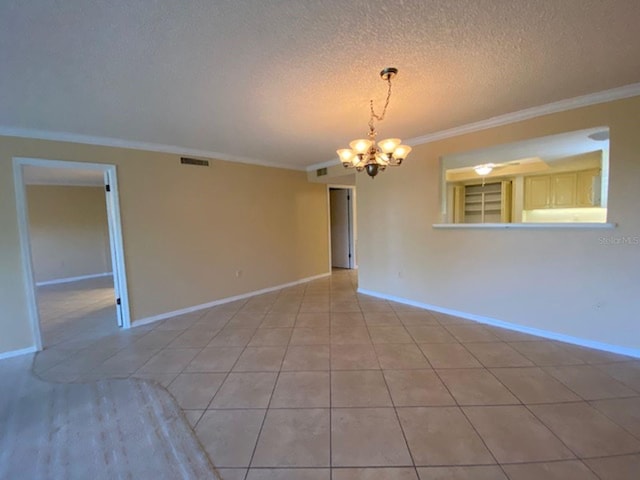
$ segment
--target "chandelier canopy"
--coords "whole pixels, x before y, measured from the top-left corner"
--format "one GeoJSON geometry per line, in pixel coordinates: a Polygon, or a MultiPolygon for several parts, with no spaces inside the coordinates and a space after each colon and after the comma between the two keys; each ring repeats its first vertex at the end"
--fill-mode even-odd
{"type": "Polygon", "coordinates": [[[387,67],[380,72],[380,78],[388,83],[388,91],[386,101],[381,114],[377,115],[374,110],[372,99],[370,103],[370,114],[368,138],[354,140],[349,144],[350,148],[336,150],[344,168],[354,168],[359,172],[365,170],[370,177],[375,177],[379,171],[384,171],[387,166],[399,166],[411,151],[411,147],[402,144],[401,138],[389,138],[376,143],[377,132],[375,128],[374,121],[383,121],[391,96],[391,81],[399,71],[393,67],[387,67]]]}

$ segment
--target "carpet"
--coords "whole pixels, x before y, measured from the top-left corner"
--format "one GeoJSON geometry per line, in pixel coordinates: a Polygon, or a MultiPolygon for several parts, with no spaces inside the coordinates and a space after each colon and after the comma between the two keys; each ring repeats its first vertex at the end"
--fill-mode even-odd
{"type": "Polygon", "coordinates": [[[92,383],[54,384],[41,381],[29,371],[8,371],[3,368],[0,386],[0,479],[219,479],[207,456],[172,397],[160,385],[141,379],[104,380],[92,383]]]}

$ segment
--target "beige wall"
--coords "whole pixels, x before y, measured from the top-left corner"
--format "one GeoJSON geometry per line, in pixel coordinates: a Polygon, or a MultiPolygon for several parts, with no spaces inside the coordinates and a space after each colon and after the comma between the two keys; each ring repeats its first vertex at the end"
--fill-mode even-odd
{"type": "Polygon", "coordinates": [[[18,233],[11,157],[24,157],[117,164],[123,234],[132,318],[135,320],[325,273],[328,269],[327,208],[326,185],[308,183],[304,172],[214,161],[209,168],[180,165],[176,155],[48,141],[0,137],[0,303],[0,353],[28,347],[34,344],[28,321],[18,233]],[[235,275],[236,270],[243,270],[240,278],[235,275]]]}
{"type": "Polygon", "coordinates": [[[35,280],[39,282],[110,272],[112,268],[109,247],[109,236],[104,187],[31,185],[26,188],[28,208],[31,249],[35,280]]]}
{"type": "Polygon", "coordinates": [[[637,243],[640,235],[640,96],[628,99],[563,112],[444,140],[416,147],[403,167],[381,174],[373,181],[364,175],[358,175],[359,283],[361,288],[440,307],[617,346],[640,349],[640,247],[637,243]],[[440,179],[439,158],[443,155],[564,132],[607,125],[611,128],[609,220],[619,225],[613,230],[485,229],[435,230],[431,224],[440,223],[440,179]],[[635,238],[636,245],[610,244],[612,239],[635,238]]]}
{"type": "Polygon", "coordinates": [[[317,170],[312,170],[307,172],[307,178],[309,182],[317,183],[321,183],[333,185],[350,186],[355,186],[356,182],[356,172],[354,168],[347,169],[340,164],[327,167],[327,174],[322,176],[317,176],[317,170]]]}

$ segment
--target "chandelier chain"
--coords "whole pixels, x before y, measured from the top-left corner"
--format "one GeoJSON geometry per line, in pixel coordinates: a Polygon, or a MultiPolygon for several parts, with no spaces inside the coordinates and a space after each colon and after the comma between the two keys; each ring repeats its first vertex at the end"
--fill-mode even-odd
{"type": "Polygon", "coordinates": [[[374,120],[382,121],[384,118],[390,101],[392,84],[391,86],[391,77],[387,78],[388,87],[388,91],[385,103],[381,115],[377,115],[374,110],[373,100],[370,100],[370,108],[371,116],[369,121],[369,125],[370,131],[375,131],[374,124],[374,120]]]}

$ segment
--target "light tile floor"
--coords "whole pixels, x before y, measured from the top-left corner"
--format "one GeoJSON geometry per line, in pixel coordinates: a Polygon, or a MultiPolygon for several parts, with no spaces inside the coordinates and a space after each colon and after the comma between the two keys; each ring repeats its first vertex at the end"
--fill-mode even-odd
{"type": "MultiPolygon", "coordinates": [[[[125,331],[113,332],[97,320],[91,329],[56,328],[56,343],[35,357],[33,369],[41,378],[56,381],[85,381],[108,377],[139,377],[158,381],[173,394],[224,480],[332,480],[589,479],[614,480],[640,478],[640,360],[534,337],[356,294],[355,274],[342,270],[328,278],[125,331]]],[[[75,309],[74,300],[60,291],[59,319],[65,317],[66,302],[75,309]]],[[[87,318],[96,319],[101,315],[82,310],[87,318]]]]}
{"type": "Polygon", "coordinates": [[[81,345],[84,340],[90,342],[101,336],[118,333],[115,305],[115,299],[112,275],[90,279],[67,283],[42,286],[37,288],[37,296],[42,342],[44,347],[66,348],[81,345]]]}

